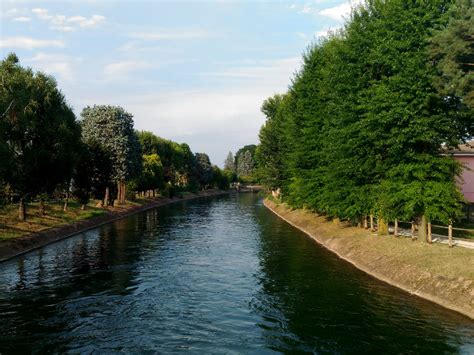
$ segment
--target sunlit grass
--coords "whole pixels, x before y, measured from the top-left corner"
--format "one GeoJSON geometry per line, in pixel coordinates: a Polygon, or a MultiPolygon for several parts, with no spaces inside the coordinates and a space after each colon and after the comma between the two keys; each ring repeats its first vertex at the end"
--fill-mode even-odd
{"type": "Polygon", "coordinates": [[[97,201],[92,201],[87,205],[85,210],[81,210],[81,205],[75,201],[69,201],[67,211],[63,211],[64,202],[50,202],[46,204],[46,216],[40,216],[39,211],[39,203],[37,202],[27,204],[27,217],[26,221],[20,222],[18,219],[18,205],[13,204],[0,207],[0,241],[9,240],[32,233],[42,231],[46,229],[96,217],[104,214],[108,211],[114,211],[122,209],[126,207],[142,205],[150,201],[148,199],[137,199],[136,201],[127,202],[127,206],[113,207],[106,209],[97,206],[97,201]]]}

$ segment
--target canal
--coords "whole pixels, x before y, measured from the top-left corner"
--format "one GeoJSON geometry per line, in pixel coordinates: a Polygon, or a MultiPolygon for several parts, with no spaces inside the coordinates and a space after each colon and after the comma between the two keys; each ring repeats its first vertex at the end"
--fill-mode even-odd
{"type": "Polygon", "coordinates": [[[474,323],[468,319],[373,279],[319,246],[309,238],[268,211],[255,194],[241,194],[180,202],[129,217],[51,245],[0,265],[0,353],[46,352],[99,353],[161,353],[186,352],[203,354],[216,353],[341,353],[422,353],[431,354],[454,353],[474,353],[474,323]]]}

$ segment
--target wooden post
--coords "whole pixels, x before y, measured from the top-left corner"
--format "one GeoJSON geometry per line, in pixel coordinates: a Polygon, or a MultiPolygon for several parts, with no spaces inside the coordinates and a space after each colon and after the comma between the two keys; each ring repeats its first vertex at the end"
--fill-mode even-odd
{"type": "Polygon", "coordinates": [[[374,218],[373,214],[370,214],[370,231],[373,232],[374,230],[374,218]]]}
{"type": "Polygon", "coordinates": [[[415,234],[415,223],[413,220],[411,223],[411,236],[412,240],[415,240],[416,239],[415,234]]]}
{"type": "Polygon", "coordinates": [[[367,217],[368,216],[364,215],[363,220],[363,227],[366,229],[368,229],[368,226],[367,217]]]}
{"type": "Polygon", "coordinates": [[[448,239],[449,247],[452,247],[453,246],[452,231],[452,222],[450,221],[448,228],[448,239]]]}
{"type": "Polygon", "coordinates": [[[428,243],[432,244],[432,229],[431,222],[428,222],[427,225],[427,230],[428,234],[427,235],[428,239],[428,243]]]}
{"type": "Polygon", "coordinates": [[[397,237],[398,237],[398,219],[395,219],[394,224],[394,236],[397,237]]]}

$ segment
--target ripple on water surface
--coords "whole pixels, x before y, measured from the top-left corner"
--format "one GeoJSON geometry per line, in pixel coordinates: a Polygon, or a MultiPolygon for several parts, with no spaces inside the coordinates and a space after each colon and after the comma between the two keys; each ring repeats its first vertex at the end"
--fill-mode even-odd
{"type": "Polygon", "coordinates": [[[51,352],[127,352],[262,353],[286,352],[329,353],[474,353],[474,325],[470,320],[381,283],[353,268],[265,209],[253,193],[189,201],[159,208],[118,221],[60,242],[0,265],[0,354],[23,351],[51,352]]]}

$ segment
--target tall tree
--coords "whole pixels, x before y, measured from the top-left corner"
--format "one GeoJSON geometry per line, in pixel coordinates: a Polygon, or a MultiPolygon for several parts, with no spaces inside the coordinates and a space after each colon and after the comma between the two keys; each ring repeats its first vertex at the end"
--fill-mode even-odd
{"type": "MultiPolygon", "coordinates": [[[[0,133],[3,137],[0,147],[0,154],[7,158],[8,166],[3,165],[0,169],[3,179],[20,196],[19,219],[23,221],[26,217],[25,206],[25,198],[32,195],[38,195],[43,196],[52,192],[58,185],[63,184],[70,180],[77,157],[77,153],[80,142],[80,128],[72,111],[53,78],[40,72],[35,73],[30,69],[26,69],[20,66],[17,56],[11,53],[7,58],[0,63],[0,108],[1,116],[0,133]]],[[[41,211],[44,211],[43,198],[41,198],[41,211]]]]}
{"type": "Polygon", "coordinates": [[[195,166],[195,174],[197,181],[201,187],[201,188],[205,189],[211,185],[213,178],[213,167],[211,163],[208,155],[204,153],[196,153],[195,156],[196,165],[195,166]]]}
{"type": "MultiPolygon", "coordinates": [[[[99,144],[105,152],[109,154],[112,160],[113,168],[113,179],[117,185],[117,199],[120,204],[125,204],[126,189],[125,181],[139,175],[141,171],[141,165],[142,161],[140,144],[133,128],[133,116],[120,107],[101,105],[94,105],[96,106],[84,108],[81,114],[82,134],[85,143],[95,142],[99,144]]],[[[108,198],[106,198],[106,204],[108,204],[108,198]]]]}
{"type": "Polygon", "coordinates": [[[234,172],[236,168],[235,164],[235,160],[233,155],[231,151],[229,151],[229,152],[226,159],[224,163],[224,169],[229,171],[234,172]]]}

